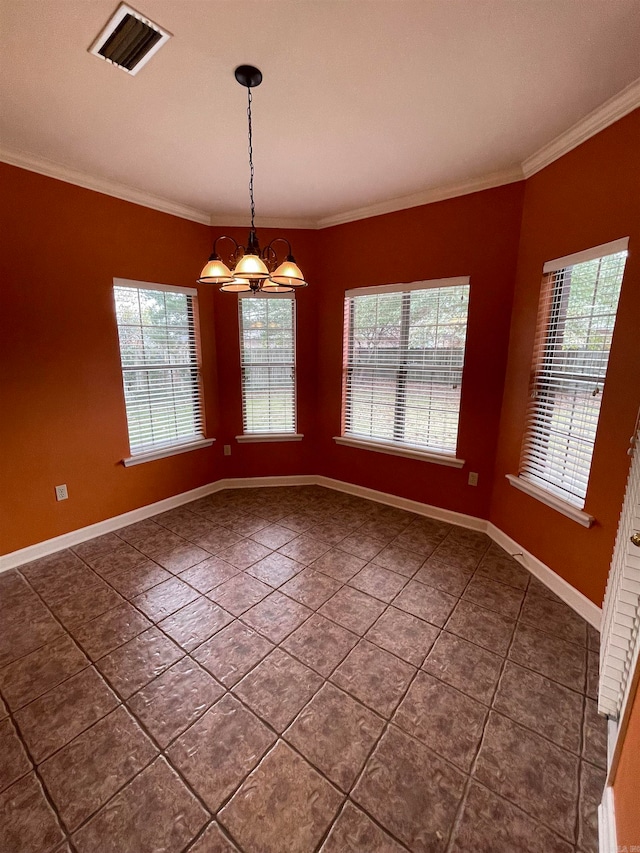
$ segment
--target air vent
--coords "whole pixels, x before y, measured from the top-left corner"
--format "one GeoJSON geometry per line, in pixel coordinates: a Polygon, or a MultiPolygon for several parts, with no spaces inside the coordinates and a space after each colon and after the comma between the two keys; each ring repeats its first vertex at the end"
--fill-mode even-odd
{"type": "Polygon", "coordinates": [[[106,60],[130,74],[135,75],[172,35],[126,5],[121,4],[91,47],[89,52],[106,60]]]}

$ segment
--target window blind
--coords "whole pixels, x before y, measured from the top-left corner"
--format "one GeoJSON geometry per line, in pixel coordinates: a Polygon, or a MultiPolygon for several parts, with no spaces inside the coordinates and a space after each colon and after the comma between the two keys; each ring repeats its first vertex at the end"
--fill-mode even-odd
{"type": "Polygon", "coordinates": [[[203,420],[198,353],[194,312],[195,291],[134,282],[130,284],[116,283],[114,291],[130,449],[132,455],[158,448],[186,443],[203,438],[203,420]]]}
{"type": "Polygon", "coordinates": [[[243,428],[245,433],[295,433],[296,425],[295,362],[295,300],[288,296],[268,296],[261,294],[239,298],[239,316],[242,382],[243,428]]]}
{"type": "Polygon", "coordinates": [[[605,246],[601,255],[571,265],[571,257],[562,259],[566,266],[548,271],[543,278],[534,351],[529,403],[520,466],[520,476],[582,509],[584,506],[618,302],[626,257],[626,250],[607,254],[605,246]]]}
{"type": "Polygon", "coordinates": [[[455,279],[453,286],[446,281],[414,283],[399,291],[397,285],[348,292],[345,301],[343,388],[343,436],[367,438],[439,452],[456,454],[462,374],[464,362],[469,294],[468,279],[455,279]]]}

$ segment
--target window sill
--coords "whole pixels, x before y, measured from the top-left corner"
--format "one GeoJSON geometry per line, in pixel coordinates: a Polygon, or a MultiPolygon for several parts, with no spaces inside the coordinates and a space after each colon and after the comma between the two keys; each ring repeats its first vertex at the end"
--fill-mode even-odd
{"type": "Polygon", "coordinates": [[[236,436],[236,441],[240,443],[278,442],[287,442],[302,441],[304,434],[292,433],[250,433],[236,436]]]}
{"type": "Polygon", "coordinates": [[[589,528],[594,523],[595,518],[564,500],[518,476],[507,474],[506,477],[511,485],[530,496],[552,508],[583,526],[589,528]]]}
{"type": "Polygon", "coordinates": [[[333,438],[337,444],[393,455],[400,456],[457,468],[462,468],[466,461],[459,459],[452,455],[423,450],[406,446],[378,441],[342,436],[333,438]]]}
{"type": "Polygon", "coordinates": [[[155,449],[148,452],[140,453],[122,460],[124,466],[129,467],[171,456],[211,446],[216,439],[202,439],[179,445],[173,445],[155,449]]]}

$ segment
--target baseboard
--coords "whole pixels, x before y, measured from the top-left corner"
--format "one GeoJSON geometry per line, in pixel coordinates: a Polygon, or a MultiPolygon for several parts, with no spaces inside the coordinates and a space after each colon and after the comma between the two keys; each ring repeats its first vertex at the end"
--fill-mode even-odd
{"type": "Polygon", "coordinates": [[[499,545],[512,555],[529,571],[575,611],[599,631],[602,610],[556,573],[490,522],[480,518],[393,495],[343,481],[318,475],[292,475],[242,478],[226,478],[65,534],[10,553],[0,557],[0,572],[8,570],[157,514],[227,488],[245,488],[311,485],[322,486],[474,530],[485,532],[499,545]]]}
{"type": "Polygon", "coordinates": [[[617,853],[618,849],[615,820],[614,795],[612,786],[606,786],[601,803],[598,809],[598,819],[599,853],[617,853]]]}
{"type": "Polygon", "coordinates": [[[602,611],[599,607],[550,568],[492,523],[487,522],[486,529],[487,534],[501,547],[510,554],[532,574],[596,629],[600,630],[602,611]]]}
{"type": "Polygon", "coordinates": [[[317,476],[314,481],[319,485],[349,494],[371,500],[432,518],[475,530],[484,531],[487,524],[486,520],[469,515],[404,498],[365,487],[323,476],[317,476]]]}

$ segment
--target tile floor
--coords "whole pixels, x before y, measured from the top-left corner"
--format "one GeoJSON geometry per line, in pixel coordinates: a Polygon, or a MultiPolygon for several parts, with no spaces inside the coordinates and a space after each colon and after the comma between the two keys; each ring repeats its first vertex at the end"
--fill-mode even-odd
{"type": "Polygon", "coordinates": [[[597,850],[596,810],[605,776],[605,723],[596,713],[598,634],[482,534],[318,487],[227,490],[0,575],[0,849],[5,853],[150,853],[154,851],[202,853],[399,853],[403,851],[457,853],[590,853],[597,850]]]}

